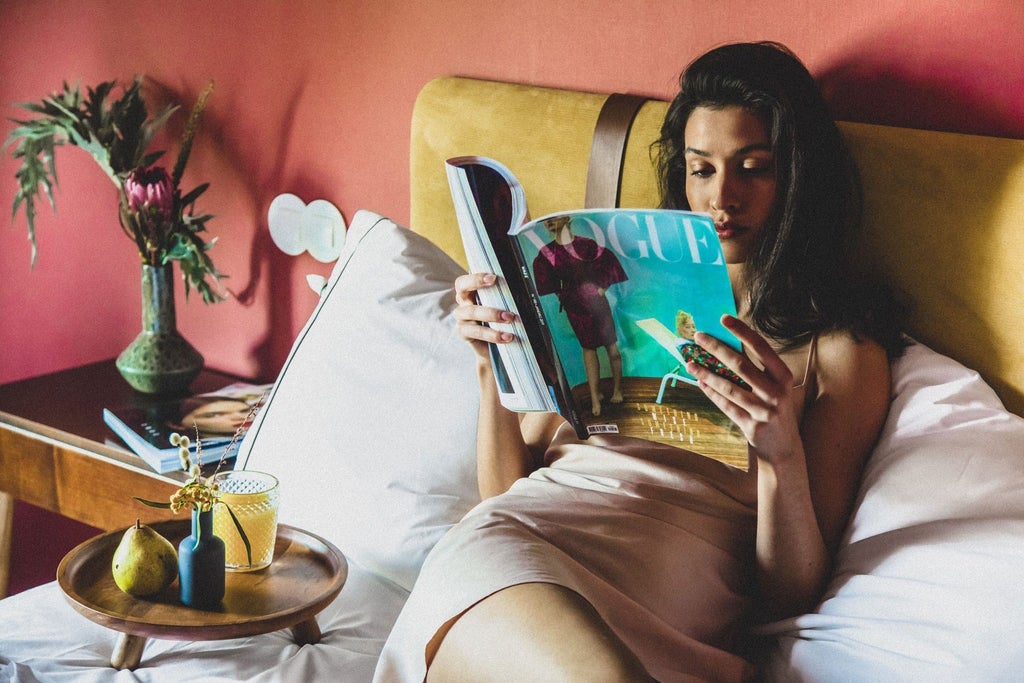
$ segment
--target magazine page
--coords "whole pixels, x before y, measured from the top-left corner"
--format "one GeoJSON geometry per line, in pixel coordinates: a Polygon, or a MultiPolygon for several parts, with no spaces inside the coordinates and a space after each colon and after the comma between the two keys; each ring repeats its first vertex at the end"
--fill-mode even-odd
{"type": "Polygon", "coordinates": [[[519,269],[507,234],[526,220],[527,211],[522,187],[507,168],[492,159],[471,156],[448,159],[446,166],[457,217],[470,271],[494,273],[499,278],[495,286],[479,291],[481,305],[507,310],[516,314],[516,319],[510,324],[491,323],[495,329],[512,332],[519,342],[491,346],[492,363],[502,405],[516,411],[558,411],[550,382],[543,374],[544,359],[539,359],[530,345],[531,336],[516,301],[526,301],[526,287],[519,277],[519,269]]]}
{"type": "Polygon", "coordinates": [[[739,349],[741,344],[719,323],[723,313],[735,314],[735,306],[722,251],[710,216],[694,212],[632,209],[570,211],[541,218],[513,230],[520,256],[531,275],[534,292],[544,312],[552,340],[583,423],[576,431],[586,434],[616,433],[649,439],[700,452],[746,470],[747,444],[740,430],[704,396],[684,367],[684,357],[700,349],[691,343],[696,329],[706,332],[739,349]]]}

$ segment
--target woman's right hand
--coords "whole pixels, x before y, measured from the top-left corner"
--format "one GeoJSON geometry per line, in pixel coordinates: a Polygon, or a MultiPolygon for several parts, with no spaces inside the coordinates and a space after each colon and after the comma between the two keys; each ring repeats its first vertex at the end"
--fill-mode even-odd
{"type": "Polygon", "coordinates": [[[487,343],[509,343],[515,338],[511,332],[502,332],[489,326],[488,323],[511,323],[515,318],[511,312],[480,305],[477,291],[484,288],[494,286],[497,277],[491,273],[470,273],[458,277],[455,282],[455,298],[457,306],[454,311],[458,334],[467,340],[482,359],[489,359],[487,343]]]}

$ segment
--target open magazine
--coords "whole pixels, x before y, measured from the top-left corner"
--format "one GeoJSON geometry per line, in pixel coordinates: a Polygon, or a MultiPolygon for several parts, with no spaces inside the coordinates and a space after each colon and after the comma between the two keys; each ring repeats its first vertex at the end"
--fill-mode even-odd
{"type": "Polygon", "coordinates": [[[514,312],[513,323],[491,325],[514,333],[516,342],[491,345],[492,364],[502,405],[513,411],[557,411],[569,421],[581,439],[596,434],[622,434],[667,443],[712,457],[742,469],[747,469],[747,444],[739,428],[704,396],[684,367],[690,359],[729,377],[732,373],[692,341],[695,330],[704,331],[739,349],[741,343],[719,323],[723,314],[735,314],[735,305],[721,247],[710,216],[702,213],[659,209],[603,209],[567,211],[530,220],[522,187],[507,167],[490,158],[470,156],[450,159],[445,164],[470,271],[497,274],[497,285],[478,291],[481,304],[514,312]]]}

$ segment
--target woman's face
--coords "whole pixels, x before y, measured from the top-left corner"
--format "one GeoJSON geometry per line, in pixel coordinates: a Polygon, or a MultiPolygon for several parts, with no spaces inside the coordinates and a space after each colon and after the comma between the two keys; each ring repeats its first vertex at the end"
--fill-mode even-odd
{"type": "Polygon", "coordinates": [[[676,328],[677,334],[680,338],[688,340],[693,340],[696,332],[696,326],[693,318],[689,315],[677,315],[676,320],[676,328]]]}
{"type": "Polygon", "coordinates": [[[757,238],[772,215],[776,200],[777,184],[773,153],[767,131],[761,121],[746,109],[735,105],[722,108],[696,107],[691,114],[684,129],[684,153],[687,166],[686,196],[692,210],[711,213],[728,263],[742,263],[746,260],[757,238]]]}
{"type": "Polygon", "coordinates": [[[194,410],[184,418],[183,423],[190,426],[194,424],[201,434],[213,434],[232,435],[244,423],[249,411],[249,405],[244,401],[229,399],[224,399],[208,403],[194,410]]]}
{"type": "Polygon", "coordinates": [[[571,232],[569,231],[570,217],[561,217],[550,219],[544,222],[544,226],[553,238],[562,243],[566,243],[571,241],[571,232]]]}

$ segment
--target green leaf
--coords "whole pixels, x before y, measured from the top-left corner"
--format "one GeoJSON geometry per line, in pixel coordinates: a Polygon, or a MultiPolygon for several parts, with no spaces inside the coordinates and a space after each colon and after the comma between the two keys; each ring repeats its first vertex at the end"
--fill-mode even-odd
{"type": "Polygon", "coordinates": [[[169,502],[159,502],[151,501],[137,497],[133,497],[133,499],[148,506],[158,508],[166,509],[170,509],[171,506],[169,502]]]}
{"type": "Polygon", "coordinates": [[[183,206],[191,206],[199,196],[208,189],[210,184],[208,182],[200,185],[195,188],[182,198],[181,202],[183,206]]]}
{"type": "Polygon", "coordinates": [[[228,504],[221,501],[217,501],[226,508],[233,522],[246,550],[247,560],[247,564],[251,566],[252,564],[252,554],[250,542],[239,520],[228,504]]]}
{"type": "Polygon", "coordinates": [[[164,155],[164,151],[157,151],[145,155],[140,159],[139,166],[146,168],[151,166],[164,155]]]}

